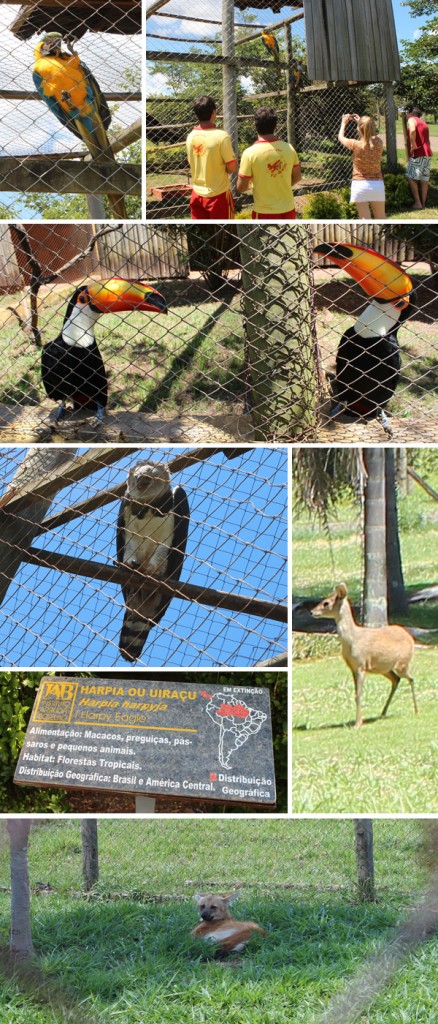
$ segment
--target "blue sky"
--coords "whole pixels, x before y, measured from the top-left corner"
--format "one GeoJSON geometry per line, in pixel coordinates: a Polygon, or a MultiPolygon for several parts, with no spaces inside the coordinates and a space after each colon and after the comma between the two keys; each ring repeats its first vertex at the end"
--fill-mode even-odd
{"type": "MultiPolygon", "coordinates": [[[[287,592],[287,455],[284,450],[258,448],[229,461],[219,454],[176,475],[172,483],[185,486],[191,510],[189,539],[182,579],[196,584],[285,603],[287,592]]],[[[118,653],[118,640],[125,607],[119,586],[67,575],[23,563],[0,611],[0,634],[2,638],[2,667],[128,667],[118,653]]],[[[197,605],[175,598],[159,625],[151,632],[142,657],[135,667],[210,667],[215,665],[249,667],[286,649],[286,627],[280,623],[197,605]]],[[[35,540],[35,546],[111,564],[115,556],[115,529],[119,503],[114,503],[35,540]]],[[[140,458],[167,461],[177,450],[160,448],[121,458],[118,462],[57,495],[52,507],[53,512],[126,480],[128,468],[140,458]]],[[[7,484],[24,455],[23,449],[0,449],[0,478],[7,484]]]]}

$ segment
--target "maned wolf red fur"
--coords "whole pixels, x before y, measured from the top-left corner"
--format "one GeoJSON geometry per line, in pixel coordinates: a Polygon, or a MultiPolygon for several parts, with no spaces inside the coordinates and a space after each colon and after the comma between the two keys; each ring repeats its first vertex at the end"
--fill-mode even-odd
{"type": "Polygon", "coordinates": [[[217,944],[218,948],[215,953],[216,958],[226,957],[229,953],[242,951],[251,937],[252,932],[258,932],[264,935],[269,934],[256,923],[232,919],[229,907],[238,898],[238,893],[232,893],[225,896],[221,896],[213,894],[203,895],[198,894],[194,897],[200,913],[201,922],[192,930],[191,934],[204,940],[217,944]]]}

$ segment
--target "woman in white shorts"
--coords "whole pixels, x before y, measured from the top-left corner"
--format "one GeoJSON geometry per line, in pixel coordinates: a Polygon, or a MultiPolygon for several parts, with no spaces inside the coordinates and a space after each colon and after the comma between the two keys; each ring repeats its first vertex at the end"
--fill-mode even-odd
{"type": "Polygon", "coordinates": [[[382,161],[383,145],[382,139],[374,133],[374,124],[372,118],[355,114],[343,114],[338,140],[341,144],[352,152],[353,166],[350,201],[356,205],[360,219],[370,219],[372,213],[375,219],[385,219],[385,192],[383,176],[381,166],[382,161]],[[345,128],[350,121],[354,121],[358,129],[359,139],[355,140],[346,137],[345,128]]]}

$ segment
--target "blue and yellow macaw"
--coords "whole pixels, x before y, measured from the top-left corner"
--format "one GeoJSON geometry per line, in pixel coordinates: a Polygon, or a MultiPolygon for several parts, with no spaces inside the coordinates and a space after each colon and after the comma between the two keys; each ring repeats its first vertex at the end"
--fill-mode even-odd
{"type": "MultiPolygon", "coordinates": [[[[93,159],[104,158],[113,161],[114,155],[106,131],[111,121],[111,114],[100,87],[91,72],[75,52],[68,53],[62,51],[62,37],[59,33],[53,32],[46,35],[38,44],[34,52],[35,62],[33,72],[33,80],[37,91],[55,117],[77,137],[83,140],[93,159]]],[[[118,195],[109,195],[110,204],[115,216],[126,217],[125,205],[122,197],[118,195]]]]}
{"type": "Polygon", "coordinates": [[[275,62],[280,62],[280,53],[278,43],[274,34],[267,32],[263,31],[261,35],[262,41],[265,46],[270,53],[274,58],[275,62]]]}

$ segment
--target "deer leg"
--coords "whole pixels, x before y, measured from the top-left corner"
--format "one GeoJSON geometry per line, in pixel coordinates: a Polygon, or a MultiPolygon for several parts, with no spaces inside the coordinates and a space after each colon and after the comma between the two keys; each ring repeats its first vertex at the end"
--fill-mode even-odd
{"type": "Polygon", "coordinates": [[[363,721],[361,709],[361,702],[363,686],[365,675],[365,671],[361,669],[358,669],[353,673],[354,677],[355,688],[356,708],[356,716],[355,727],[358,728],[363,725],[363,721]]]}
{"type": "Polygon", "coordinates": [[[418,709],[416,700],[414,684],[414,680],[413,677],[408,676],[407,678],[410,684],[414,706],[415,713],[417,716],[418,712],[418,709]]]}
{"type": "Polygon", "coordinates": [[[395,672],[391,671],[385,676],[390,680],[391,684],[391,690],[389,696],[381,713],[381,717],[385,717],[390,704],[392,700],[398,686],[400,682],[400,678],[395,672]]]}

